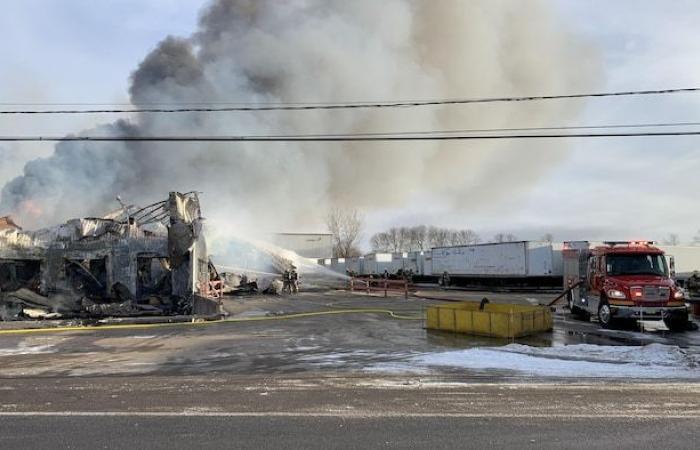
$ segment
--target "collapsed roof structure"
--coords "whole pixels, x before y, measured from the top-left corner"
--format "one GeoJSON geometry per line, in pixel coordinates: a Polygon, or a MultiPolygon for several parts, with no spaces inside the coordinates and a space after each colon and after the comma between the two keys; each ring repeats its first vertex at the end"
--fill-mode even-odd
{"type": "Polygon", "coordinates": [[[206,244],[202,231],[202,220],[198,195],[193,192],[183,194],[172,191],[167,199],[142,208],[127,205],[105,216],[74,219],[55,227],[31,232],[22,230],[10,217],[0,217],[0,320],[13,320],[29,318],[90,317],[176,314],[218,314],[217,285],[218,274],[208,258],[206,244]]]}

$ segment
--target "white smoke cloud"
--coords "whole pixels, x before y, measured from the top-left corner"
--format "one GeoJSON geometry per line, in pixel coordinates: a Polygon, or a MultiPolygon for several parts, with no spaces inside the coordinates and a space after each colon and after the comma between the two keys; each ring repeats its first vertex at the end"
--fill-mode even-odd
{"type": "MultiPolygon", "coordinates": [[[[382,1],[302,0],[282,2],[270,0],[215,0],[202,13],[197,32],[187,38],[166,37],[135,70],[130,91],[132,103],[269,102],[327,102],[496,96],[588,91],[600,83],[597,51],[569,31],[546,3],[535,1],[386,0],[382,1]]],[[[559,143],[504,142],[469,142],[445,143],[101,143],[60,143],[51,156],[27,163],[23,175],[4,185],[0,202],[0,213],[13,213],[26,226],[41,226],[74,216],[100,213],[111,206],[117,193],[134,204],[160,198],[169,190],[203,190],[203,209],[215,234],[319,228],[329,205],[349,205],[369,211],[400,207],[426,192],[457,209],[527,190],[563,153],[559,143]]],[[[373,110],[143,115],[88,130],[84,134],[209,135],[364,132],[535,126],[565,122],[579,114],[580,101],[527,104],[436,107],[393,110],[373,110]]]]}

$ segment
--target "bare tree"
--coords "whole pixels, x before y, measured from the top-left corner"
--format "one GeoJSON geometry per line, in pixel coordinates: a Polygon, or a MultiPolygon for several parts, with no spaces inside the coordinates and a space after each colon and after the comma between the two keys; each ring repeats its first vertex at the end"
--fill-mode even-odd
{"type": "Polygon", "coordinates": [[[393,227],[383,232],[376,233],[370,240],[373,252],[398,252],[421,251],[428,250],[433,247],[438,247],[452,245],[465,245],[474,244],[480,242],[481,240],[477,233],[470,229],[456,230],[432,226],[419,225],[411,227],[393,227]]]}
{"type": "Polygon", "coordinates": [[[395,252],[402,252],[409,251],[410,247],[410,237],[411,235],[409,227],[400,227],[398,231],[399,242],[400,244],[395,252]]]}
{"type": "Polygon", "coordinates": [[[679,235],[674,233],[669,233],[665,239],[663,241],[665,245],[676,246],[680,244],[680,242],[679,235]]]}
{"type": "Polygon", "coordinates": [[[409,251],[420,251],[427,250],[428,241],[427,236],[427,227],[424,225],[420,225],[409,228],[409,251]]]}
{"type": "Polygon", "coordinates": [[[455,233],[455,237],[454,239],[457,243],[457,245],[467,245],[476,244],[480,242],[480,238],[477,233],[472,230],[468,229],[461,230],[457,230],[455,233]]]}
{"type": "Polygon", "coordinates": [[[376,233],[371,236],[370,241],[370,245],[373,252],[379,251],[381,247],[381,242],[380,233],[376,233]]]}
{"type": "Polygon", "coordinates": [[[373,252],[385,252],[389,251],[390,244],[387,233],[381,232],[373,235],[370,240],[370,244],[373,252]]]}
{"type": "Polygon", "coordinates": [[[693,241],[692,239],[691,245],[696,246],[696,245],[700,245],[700,230],[698,230],[696,235],[694,236],[693,237],[693,241]]]}
{"type": "Polygon", "coordinates": [[[553,235],[550,233],[546,233],[541,237],[541,241],[552,243],[554,239],[553,235]]]}
{"type": "Polygon", "coordinates": [[[348,209],[334,208],[329,212],[326,222],[329,232],[333,235],[334,251],[335,257],[345,257],[358,256],[360,252],[357,246],[360,239],[363,226],[363,218],[359,212],[355,209],[348,209]]]}
{"type": "Polygon", "coordinates": [[[449,245],[449,230],[442,228],[435,227],[431,226],[428,230],[428,234],[431,245],[431,247],[443,247],[449,245]]]}
{"type": "Polygon", "coordinates": [[[402,243],[401,241],[402,237],[400,235],[399,228],[393,227],[386,232],[388,240],[389,245],[387,250],[391,252],[397,252],[400,247],[402,243]]]}
{"type": "Polygon", "coordinates": [[[453,246],[460,245],[462,245],[462,242],[460,238],[458,230],[452,229],[448,229],[447,231],[449,244],[453,246]]]}
{"type": "Polygon", "coordinates": [[[499,233],[493,236],[493,242],[499,243],[510,242],[514,242],[518,240],[517,236],[514,236],[516,235],[510,233],[506,234],[502,233],[499,233]]]}

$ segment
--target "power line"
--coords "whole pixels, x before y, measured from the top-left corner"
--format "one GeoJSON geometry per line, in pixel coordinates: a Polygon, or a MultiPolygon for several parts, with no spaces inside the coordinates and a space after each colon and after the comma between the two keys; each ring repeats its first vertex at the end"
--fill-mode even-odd
{"type": "MultiPolygon", "coordinates": [[[[592,129],[609,129],[644,128],[688,127],[700,126],[700,122],[696,121],[688,121],[684,122],[662,122],[619,124],[583,125],[567,126],[533,127],[489,128],[454,129],[450,130],[407,131],[370,132],[362,133],[305,134],[301,135],[280,134],[255,136],[257,135],[239,136],[255,138],[257,137],[274,138],[312,138],[316,137],[320,138],[341,137],[367,137],[378,136],[382,137],[401,136],[419,136],[446,135],[464,133],[483,133],[535,131],[558,131],[592,129]]],[[[35,140],[44,140],[46,141],[60,139],[56,137],[32,137],[28,137],[35,140]]],[[[6,140],[13,140],[20,139],[21,137],[6,136],[6,140]]]]}
{"type": "MultiPolygon", "coordinates": [[[[684,122],[662,122],[619,124],[583,125],[569,126],[531,127],[491,128],[481,128],[446,130],[412,131],[380,132],[354,133],[312,134],[295,135],[291,134],[261,135],[221,136],[214,136],[210,138],[231,138],[249,139],[264,138],[269,140],[276,139],[316,138],[322,139],[337,138],[381,137],[406,136],[419,136],[446,135],[462,133],[483,133],[533,131],[557,131],[591,129],[647,128],[683,127],[700,126],[700,122],[694,121],[684,122]]],[[[64,137],[46,137],[32,136],[26,137],[0,136],[0,140],[8,140],[27,139],[49,141],[53,141],[61,139],[72,140],[95,140],[102,137],[76,137],[70,136],[64,137]]],[[[198,136],[182,136],[188,139],[196,139],[198,136]]],[[[123,140],[130,137],[118,138],[115,140],[123,140]]],[[[210,137],[201,136],[206,139],[210,137]]]]}
{"type": "Polygon", "coordinates": [[[532,139],[581,138],[649,137],[686,136],[695,136],[700,135],[700,131],[637,132],[592,133],[534,134],[488,134],[440,135],[307,135],[282,136],[246,135],[240,136],[60,136],[16,136],[0,136],[0,142],[68,142],[72,141],[79,142],[341,142],[364,141],[442,141],[465,140],[532,139]]]}
{"type": "Polygon", "coordinates": [[[406,101],[366,102],[324,103],[313,103],[231,104],[235,106],[211,107],[156,108],[152,107],[118,108],[110,109],[80,109],[28,110],[0,110],[0,114],[32,115],[37,114],[96,114],[119,113],[176,113],[199,112],[229,112],[274,111],[330,110],[343,109],[388,108],[401,108],[488,103],[517,102],[542,101],[546,100],[632,96],[659,95],[685,93],[692,93],[700,91],[699,87],[651,90],[629,91],[530,96],[453,99],[406,101]]]}
{"type": "MultiPolygon", "coordinates": [[[[690,122],[679,122],[620,124],[594,125],[561,126],[541,127],[484,128],[474,129],[442,130],[420,131],[373,132],[363,133],[353,133],[352,136],[378,136],[411,135],[425,135],[467,133],[513,132],[528,131],[556,131],[571,130],[594,129],[646,128],[687,127],[696,126],[700,126],[700,122],[690,122]]],[[[346,136],[349,134],[306,134],[302,136],[308,137],[323,136],[321,137],[334,136],[346,136]]]]}

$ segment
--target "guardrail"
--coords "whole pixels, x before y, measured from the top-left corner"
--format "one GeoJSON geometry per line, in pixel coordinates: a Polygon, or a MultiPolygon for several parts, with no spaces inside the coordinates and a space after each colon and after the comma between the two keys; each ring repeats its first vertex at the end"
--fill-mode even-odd
{"type": "Polygon", "coordinates": [[[381,278],[359,277],[352,277],[349,281],[350,292],[365,292],[369,295],[373,292],[383,292],[384,297],[388,297],[388,292],[400,292],[404,294],[404,298],[408,298],[409,291],[412,286],[406,279],[396,280],[381,278]]]}

